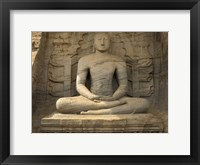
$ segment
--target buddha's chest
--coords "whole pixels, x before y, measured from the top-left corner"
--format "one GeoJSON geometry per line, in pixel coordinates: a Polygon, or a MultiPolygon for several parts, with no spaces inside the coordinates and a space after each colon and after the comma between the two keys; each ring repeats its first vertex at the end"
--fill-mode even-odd
{"type": "Polygon", "coordinates": [[[115,63],[114,62],[104,61],[103,62],[99,62],[93,63],[94,64],[90,65],[89,70],[90,68],[90,75],[93,77],[97,77],[101,78],[112,77],[116,69],[115,63]]]}

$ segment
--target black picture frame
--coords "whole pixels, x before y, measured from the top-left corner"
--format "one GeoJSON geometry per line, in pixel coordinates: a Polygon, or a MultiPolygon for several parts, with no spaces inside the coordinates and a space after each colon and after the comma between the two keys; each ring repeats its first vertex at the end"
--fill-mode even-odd
{"type": "Polygon", "coordinates": [[[1,164],[55,164],[141,164],[139,165],[148,164],[169,164],[173,165],[178,164],[190,164],[195,165],[200,164],[200,128],[199,130],[200,122],[200,116],[199,107],[200,101],[198,102],[200,92],[199,88],[200,78],[200,41],[200,4],[199,0],[98,0],[94,1],[90,0],[60,0],[56,1],[52,0],[0,0],[0,42],[1,40],[0,49],[0,122],[0,160],[1,164]],[[82,10],[86,9],[105,10],[109,9],[138,10],[190,10],[191,28],[190,37],[191,35],[191,45],[190,43],[191,51],[191,77],[190,81],[191,97],[191,119],[190,136],[191,140],[190,144],[191,154],[190,156],[178,155],[180,156],[155,156],[157,155],[151,156],[117,156],[113,155],[107,156],[87,156],[83,155],[79,156],[48,156],[46,155],[40,156],[10,155],[10,10],[75,10],[73,9],[82,10]]]}

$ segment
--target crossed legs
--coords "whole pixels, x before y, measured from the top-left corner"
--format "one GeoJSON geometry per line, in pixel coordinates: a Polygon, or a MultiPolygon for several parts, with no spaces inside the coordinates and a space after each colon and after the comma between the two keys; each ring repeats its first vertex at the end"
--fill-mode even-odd
{"type": "Polygon", "coordinates": [[[82,111],[81,114],[86,115],[96,115],[117,114],[124,114],[139,113],[143,113],[147,111],[150,106],[150,104],[148,100],[141,98],[134,98],[128,97],[124,97],[118,100],[122,101],[127,103],[121,105],[109,108],[97,110],[94,110],[82,111]]]}
{"type": "Polygon", "coordinates": [[[78,96],[74,97],[65,97],[58,99],[56,103],[56,107],[57,111],[61,113],[74,114],[79,113],[83,111],[92,110],[90,109],[95,110],[109,108],[110,108],[121,105],[125,104],[126,102],[121,100],[111,101],[105,101],[95,102],[86,98],[82,96],[78,96]]]}
{"type": "Polygon", "coordinates": [[[114,114],[122,114],[139,113],[143,113],[147,111],[150,105],[149,101],[145,99],[141,98],[124,97],[118,100],[114,101],[107,101],[95,102],[86,98],[82,96],[78,96],[74,97],[64,97],[59,99],[56,103],[56,105],[57,111],[61,113],[74,114],[91,115],[95,115],[114,114]]]}

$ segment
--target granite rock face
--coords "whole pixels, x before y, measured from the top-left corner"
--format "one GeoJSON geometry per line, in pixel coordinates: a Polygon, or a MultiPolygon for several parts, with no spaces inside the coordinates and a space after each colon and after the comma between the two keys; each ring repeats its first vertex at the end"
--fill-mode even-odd
{"type": "MultiPolygon", "coordinates": [[[[55,111],[56,107],[54,106],[58,98],[65,97],[77,96],[78,94],[76,87],[77,68],[79,59],[94,52],[93,40],[95,33],[91,32],[54,32],[48,33],[44,32],[38,33],[33,33],[32,41],[33,49],[33,57],[32,64],[33,70],[32,81],[33,103],[32,107],[33,111],[33,131],[37,132],[40,131],[40,122],[43,117],[55,111]]],[[[167,79],[168,69],[167,71],[168,61],[168,33],[164,32],[109,32],[111,43],[109,53],[119,56],[125,60],[127,68],[128,82],[128,96],[133,97],[139,97],[147,99],[151,102],[151,109],[148,111],[164,112],[167,119],[167,100],[168,94],[167,79]]]]}

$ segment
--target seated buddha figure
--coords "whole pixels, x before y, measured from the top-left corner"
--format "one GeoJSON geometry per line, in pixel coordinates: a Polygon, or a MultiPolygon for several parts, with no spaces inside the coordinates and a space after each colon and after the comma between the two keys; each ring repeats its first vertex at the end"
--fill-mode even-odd
{"type": "Polygon", "coordinates": [[[79,96],[59,98],[56,103],[56,108],[58,112],[68,114],[94,115],[124,114],[143,113],[147,111],[150,105],[149,101],[143,98],[127,97],[128,82],[126,66],[125,61],[121,57],[111,54],[108,52],[110,45],[110,39],[108,33],[97,33],[94,37],[94,43],[95,53],[80,58],[78,65],[77,75],[76,82],[76,88],[79,94],[79,96]],[[90,88],[86,87],[86,82],[89,74],[90,78],[90,88]],[[117,81],[118,86],[114,90],[113,83],[114,76],[117,81]]]}

